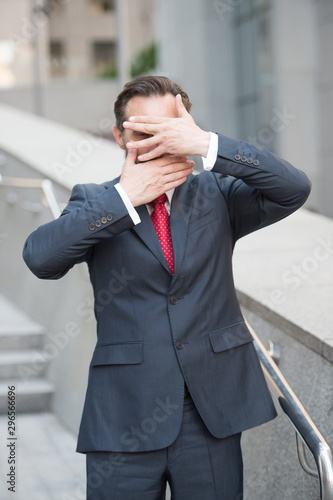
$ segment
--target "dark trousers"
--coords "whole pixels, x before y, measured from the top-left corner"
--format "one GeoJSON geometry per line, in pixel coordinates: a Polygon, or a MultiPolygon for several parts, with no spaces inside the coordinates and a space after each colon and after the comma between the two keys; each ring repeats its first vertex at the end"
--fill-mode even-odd
{"type": "Polygon", "coordinates": [[[151,452],[131,453],[96,452],[87,453],[87,500],[165,500],[166,481],[170,485],[172,500],[243,500],[243,467],[240,443],[241,433],[224,439],[216,439],[208,432],[197,411],[190,397],[185,397],[184,402],[184,414],[181,430],[175,442],[167,448],[151,452]]]}

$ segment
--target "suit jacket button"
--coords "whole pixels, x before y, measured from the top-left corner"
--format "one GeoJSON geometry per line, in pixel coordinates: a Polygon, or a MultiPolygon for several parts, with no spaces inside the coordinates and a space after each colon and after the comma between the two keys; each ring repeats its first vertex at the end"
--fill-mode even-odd
{"type": "Polygon", "coordinates": [[[102,223],[105,224],[107,223],[107,218],[106,217],[102,217],[101,220],[102,223]]]}
{"type": "Polygon", "coordinates": [[[172,305],[176,305],[178,301],[178,298],[176,296],[172,296],[170,299],[170,301],[172,305]]]}
{"type": "Polygon", "coordinates": [[[176,345],[177,349],[181,350],[181,348],[182,350],[184,346],[183,342],[179,341],[177,341],[176,345]]]}
{"type": "Polygon", "coordinates": [[[241,157],[239,154],[236,154],[234,157],[235,160],[238,161],[242,158],[241,157]]]}
{"type": "Polygon", "coordinates": [[[95,224],[91,223],[89,226],[89,230],[93,231],[94,229],[95,231],[95,224]]]}
{"type": "Polygon", "coordinates": [[[248,164],[252,164],[253,163],[253,159],[249,157],[248,159],[247,157],[247,162],[248,164]]]}
{"type": "Polygon", "coordinates": [[[259,161],[256,159],[254,160],[253,161],[253,165],[255,166],[259,165],[259,161]]]}
{"type": "Polygon", "coordinates": [[[113,219],[113,215],[112,214],[108,214],[107,216],[107,220],[110,221],[113,219]]]}
{"type": "Polygon", "coordinates": [[[245,156],[241,156],[241,158],[240,158],[242,162],[246,162],[247,158],[245,156]]]}
{"type": "Polygon", "coordinates": [[[100,220],[96,220],[95,225],[97,228],[101,227],[101,221],[100,220]]]}

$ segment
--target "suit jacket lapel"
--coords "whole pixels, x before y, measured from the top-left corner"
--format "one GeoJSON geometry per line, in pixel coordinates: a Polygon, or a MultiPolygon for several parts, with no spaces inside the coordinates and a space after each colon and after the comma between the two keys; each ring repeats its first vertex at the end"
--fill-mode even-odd
{"type": "Polygon", "coordinates": [[[175,264],[175,270],[173,278],[174,282],[180,271],[184,256],[189,222],[193,207],[197,185],[197,180],[196,176],[190,175],[184,184],[175,189],[171,204],[170,221],[171,236],[173,245],[175,264]]]}
{"type": "Polygon", "coordinates": [[[162,248],[154,227],[146,206],[145,204],[140,206],[136,208],[142,222],[133,227],[133,229],[143,241],[156,257],[167,271],[170,272],[169,268],[163,253],[162,248]]]}

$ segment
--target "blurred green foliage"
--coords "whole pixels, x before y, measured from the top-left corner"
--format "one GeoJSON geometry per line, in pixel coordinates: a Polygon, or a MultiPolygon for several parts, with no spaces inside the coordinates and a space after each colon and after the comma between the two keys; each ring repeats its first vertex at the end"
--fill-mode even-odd
{"type": "MultiPolygon", "coordinates": [[[[131,77],[135,78],[143,74],[148,73],[156,68],[157,60],[157,52],[156,43],[152,43],[133,57],[131,63],[131,77]]],[[[117,78],[117,71],[116,64],[112,63],[105,66],[103,70],[97,75],[100,78],[117,78]]]]}
{"type": "Polygon", "coordinates": [[[99,78],[116,78],[117,76],[117,69],[115,64],[109,64],[111,65],[106,65],[102,71],[96,76],[99,78]]]}
{"type": "Polygon", "coordinates": [[[131,63],[131,76],[134,78],[146,73],[147,73],[156,68],[157,60],[157,56],[156,43],[152,43],[152,44],[134,56],[131,63]]]}

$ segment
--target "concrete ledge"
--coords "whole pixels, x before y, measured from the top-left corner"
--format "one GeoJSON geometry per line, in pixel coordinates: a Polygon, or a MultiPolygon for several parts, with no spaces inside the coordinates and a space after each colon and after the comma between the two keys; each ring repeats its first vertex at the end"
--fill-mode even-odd
{"type": "Polygon", "coordinates": [[[289,217],[269,227],[245,237],[237,242],[234,258],[234,270],[235,282],[241,304],[271,323],[276,325],[305,345],[333,363],[333,310],[332,306],[333,288],[333,221],[326,217],[302,209],[289,217]]]}
{"type": "MultiPolygon", "coordinates": [[[[0,103],[0,113],[2,118],[0,122],[0,149],[32,167],[44,177],[56,182],[66,188],[71,190],[74,184],[91,182],[100,183],[114,178],[119,175],[124,158],[124,154],[115,143],[52,121],[0,103]]],[[[105,129],[112,130],[113,120],[106,118],[100,125],[101,133],[105,129]]]]}

